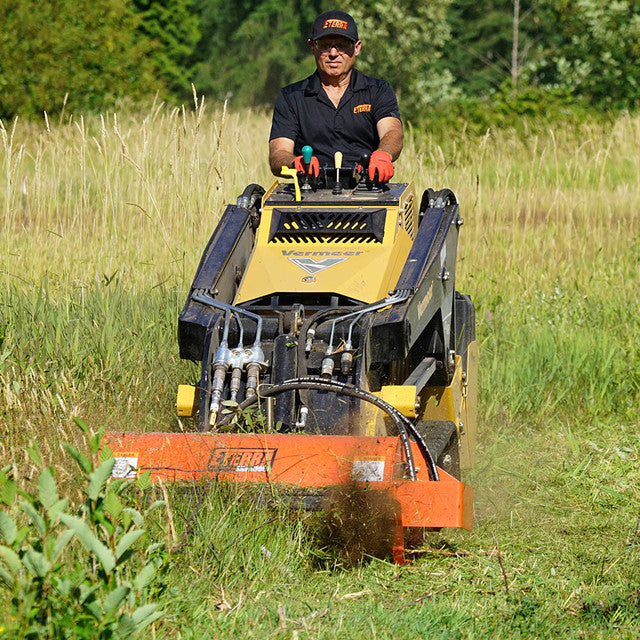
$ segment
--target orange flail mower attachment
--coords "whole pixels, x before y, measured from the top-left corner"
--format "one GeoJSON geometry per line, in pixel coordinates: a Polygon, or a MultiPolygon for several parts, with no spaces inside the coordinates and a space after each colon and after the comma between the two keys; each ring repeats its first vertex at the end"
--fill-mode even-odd
{"type": "MultiPolygon", "coordinates": [[[[134,433],[108,433],[103,440],[103,446],[108,446],[116,459],[113,472],[114,477],[131,477],[150,469],[152,481],[200,481],[211,479],[234,482],[268,483],[292,487],[323,488],[352,483],[359,487],[387,492],[395,501],[397,529],[393,549],[394,562],[404,562],[403,527],[421,527],[428,528],[461,527],[471,531],[473,514],[473,489],[439,468],[439,481],[431,481],[423,464],[416,480],[406,479],[400,439],[396,437],[372,437],[281,434],[134,433]]],[[[413,454],[419,468],[422,458],[417,446],[412,442],[413,454]]]]}

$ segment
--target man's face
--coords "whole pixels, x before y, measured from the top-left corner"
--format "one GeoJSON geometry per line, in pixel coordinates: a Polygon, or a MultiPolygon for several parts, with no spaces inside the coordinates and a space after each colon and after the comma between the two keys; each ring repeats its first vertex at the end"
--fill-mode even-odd
{"type": "Polygon", "coordinates": [[[347,73],[353,68],[355,61],[355,57],[359,54],[361,46],[361,41],[353,42],[347,38],[337,35],[329,35],[314,41],[309,40],[310,47],[314,54],[318,70],[323,74],[332,77],[339,77],[347,73]]]}

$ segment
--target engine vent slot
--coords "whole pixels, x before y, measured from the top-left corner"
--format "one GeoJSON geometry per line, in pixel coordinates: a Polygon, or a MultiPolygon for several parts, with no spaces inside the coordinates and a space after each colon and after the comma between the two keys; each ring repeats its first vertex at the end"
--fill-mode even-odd
{"type": "Polygon", "coordinates": [[[386,212],[385,208],[362,210],[324,209],[299,211],[288,209],[274,209],[269,238],[269,243],[319,243],[323,242],[362,243],[382,243],[384,234],[384,227],[386,212]]]}
{"type": "Polygon", "coordinates": [[[415,218],[416,218],[414,210],[414,199],[410,198],[406,203],[404,208],[403,221],[403,225],[408,234],[413,241],[415,238],[415,218]]]}

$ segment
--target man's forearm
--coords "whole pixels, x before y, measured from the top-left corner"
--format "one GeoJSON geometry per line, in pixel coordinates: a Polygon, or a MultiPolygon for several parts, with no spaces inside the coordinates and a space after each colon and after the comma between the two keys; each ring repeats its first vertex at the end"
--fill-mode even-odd
{"type": "Polygon", "coordinates": [[[403,147],[403,134],[402,129],[398,131],[395,130],[389,131],[381,138],[377,149],[383,151],[391,155],[392,161],[396,161],[399,156],[403,147]]]}
{"type": "Polygon", "coordinates": [[[279,149],[270,153],[269,160],[271,171],[276,176],[280,176],[282,166],[290,167],[294,159],[294,154],[285,150],[279,149]]]}

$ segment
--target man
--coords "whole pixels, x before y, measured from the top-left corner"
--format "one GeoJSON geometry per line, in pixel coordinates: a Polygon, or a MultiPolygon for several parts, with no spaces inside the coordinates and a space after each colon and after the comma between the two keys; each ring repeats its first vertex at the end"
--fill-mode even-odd
{"type": "Polygon", "coordinates": [[[320,14],[314,22],[308,43],[316,62],[316,72],[306,79],[288,86],[281,90],[275,104],[269,144],[269,161],[272,172],[280,176],[281,166],[291,166],[308,175],[318,176],[320,166],[333,166],[335,151],[343,153],[343,167],[356,166],[364,153],[370,155],[369,177],[386,183],[394,174],[393,163],[399,156],[403,145],[403,129],[397,102],[393,91],[387,82],[366,76],[354,68],[355,60],[361,49],[356,23],[350,14],[335,10],[320,14]],[[312,146],[314,155],[307,167],[302,158],[302,148],[305,144],[312,146]]]}

